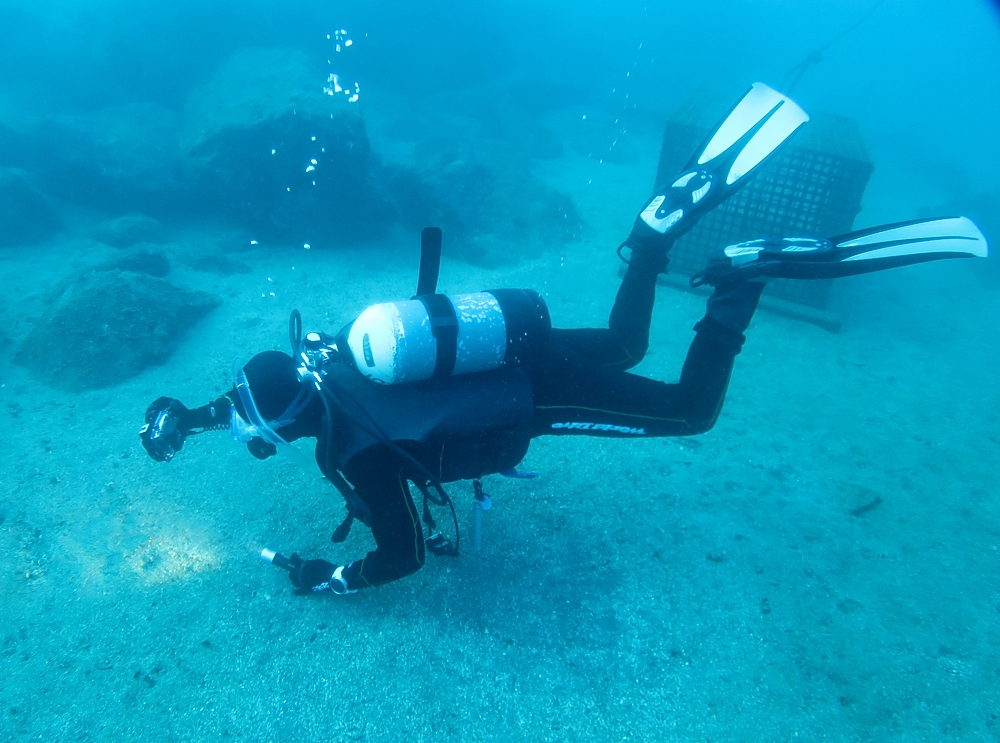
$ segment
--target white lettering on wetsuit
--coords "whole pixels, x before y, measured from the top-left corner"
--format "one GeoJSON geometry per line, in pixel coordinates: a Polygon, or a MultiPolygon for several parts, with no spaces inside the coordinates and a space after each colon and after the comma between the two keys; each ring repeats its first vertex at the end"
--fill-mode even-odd
{"type": "Polygon", "coordinates": [[[550,428],[557,429],[586,430],[591,431],[608,431],[612,432],[636,435],[646,435],[645,428],[634,428],[609,424],[601,424],[582,422],[567,422],[565,423],[553,423],[550,428]]]}

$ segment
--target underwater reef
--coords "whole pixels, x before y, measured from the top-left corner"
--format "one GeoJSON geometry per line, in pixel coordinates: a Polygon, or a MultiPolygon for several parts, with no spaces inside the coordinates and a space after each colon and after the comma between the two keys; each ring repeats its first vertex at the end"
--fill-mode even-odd
{"type": "Polygon", "coordinates": [[[529,160],[501,151],[430,140],[424,143],[422,157],[410,163],[391,162],[380,157],[371,141],[361,106],[331,76],[324,86],[324,69],[301,51],[279,48],[248,47],[237,51],[190,91],[179,111],[151,102],[135,102],[86,113],[63,114],[0,125],[0,189],[8,205],[0,216],[4,245],[36,244],[54,235],[63,225],[62,212],[77,214],[80,207],[102,224],[87,235],[115,247],[163,240],[165,225],[214,219],[271,244],[323,247],[364,244],[382,240],[397,230],[415,231],[429,224],[441,225],[451,237],[445,244],[452,257],[482,265],[510,262],[539,243],[554,247],[577,238],[582,223],[572,200],[533,175],[529,160]]]}

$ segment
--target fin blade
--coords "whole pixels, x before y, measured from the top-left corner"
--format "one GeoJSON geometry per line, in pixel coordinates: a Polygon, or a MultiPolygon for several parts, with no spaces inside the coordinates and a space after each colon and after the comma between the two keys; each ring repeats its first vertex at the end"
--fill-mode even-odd
{"type": "Polygon", "coordinates": [[[951,254],[957,256],[988,257],[989,251],[985,237],[972,221],[964,217],[957,217],[900,223],[849,234],[835,239],[836,249],[858,251],[841,261],[856,261],[936,253],[951,254]]]}
{"type": "Polygon", "coordinates": [[[731,185],[755,168],[773,152],[803,124],[809,120],[808,116],[799,106],[789,99],[785,98],[778,108],[753,136],[737,157],[729,171],[726,180],[727,185],[731,185]]]}
{"type": "MultiPolygon", "coordinates": [[[[704,165],[726,153],[734,145],[763,121],[764,125],[760,130],[769,129],[768,133],[755,146],[763,151],[765,143],[771,142],[771,148],[756,161],[759,162],[774,149],[802,123],[809,119],[802,109],[790,99],[763,83],[753,83],[750,90],[737,104],[718,127],[696,160],[697,165],[704,165]],[[767,118],[777,116],[779,110],[788,106],[788,111],[779,117],[781,123],[774,125],[774,129],[769,128],[767,118]],[[797,118],[802,119],[777,140],[778,134],[797,118]]],[[[752,168],[746,168],[743,173],[747,172],[752,168]]],[[[751,141],[757,140],[756,135],[751,141]]]]}

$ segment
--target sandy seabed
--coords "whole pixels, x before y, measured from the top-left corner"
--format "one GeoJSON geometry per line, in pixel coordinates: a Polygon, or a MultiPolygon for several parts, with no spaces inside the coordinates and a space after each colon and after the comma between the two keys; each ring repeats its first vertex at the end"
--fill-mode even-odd
{"type": "MultiPolygon", "coordinates": [[[[486,478],[495,506],[486,517],[483,550],[435,560],[412,578],[346,598],[293,596],[285,574],[257,560],[261,547],[336,560],[357,558],[372,545],[360,526],[343,546],[329,543],[343,513],[341,498],[313,472],[283,458],[258,463],[224,433],[191,438],[172,464],[156,464],[145,456],[136,436],[146,404],[163,393],[199,406],[229,388],[233,363],[263,349],[285,349],[287,312],[298,306],[308,327],[335,330],[372,302],[409,296],[415,282],[416,244],[339,252],[267,246],[240,256],[253,273],[222,278],[175,268],[171,282],[217,293],[225,303],[190,333],[169,363],[112,388],[73,395],[46,388],[8,361],[17,341],[43,309],[45,290],[67,272],[105,258],[84,242],[62,241],[35,250],[0,253],[1,319],[13,340],[0,358],[0,679],[0,740],[255,741],[871,740],[1000,740],[1000,567],[997,296],[977,288],[962,266],[929,266],[844,282],[836,299],[846,323],[840,335],[762,311],[754,321],[717,428],[701,438],[634,441],[569,438],[537,440],[522,467],[542,474],[532,482],[486,478]],[[919,307],[906,324],[851,310],[861,298],[874,308],[919,307]],[[893,298],[905,286],[926,288],[926,301],[893,298]]],[[[586,241],[488,272],[448,260],[441,271],[444,292],[519,285],[542,291],[559,326],[603,325],[618,282],[614,249],[644,195],[651,170],[566,162],[549,163],[547,177],[574,197],[589,226],[586,241]]],[[[660,379],[675,379],[705,298],[666,287],[659,289],[651,352],[638,371],[660,379]]],[[[450,486],[467,537],[472,487],[450,486]]],[[[206,235],[194,231],[173,248],[188,250],[206,235]]]]}

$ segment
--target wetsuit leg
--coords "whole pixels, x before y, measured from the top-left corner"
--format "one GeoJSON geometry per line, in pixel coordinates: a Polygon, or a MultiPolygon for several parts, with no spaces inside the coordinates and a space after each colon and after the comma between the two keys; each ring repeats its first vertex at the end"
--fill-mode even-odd
{"type": "Polygon", "coordinates": [[[411,496],[404,466],[394,455],[381,447],[372,447],[355,456],[345,467],[345,474],[354,486],[357,493],[368,506],[372,515],[371,531],[376,543],[376,549],[368,553],[363,559],[353,562],[343,573],[349,589],[378,585],[402,578],[415,572],[423,566],[425,559],[423,531],[418,510],[411,496]]]}
{"type": "Polygon", "coordinates": [[[553,345],[568,349],[580,356],[608,369],[627,370],[638,364],[643,358],[648,348],[650,324],[654,302],[657,276],[665,270],[667,262],[666,253],[634,252],[618,291],[609,319],[609,327],[605,329],[552,329],[551,340],[553,345]]]}
{"type": "Polygon", "coordinates": [[[613,366],[602,366],[586,355],[578,354],[573,346],[558,346],[553,343],[541,367],[532,376],[536,413],[532,432],[534,436],[549,434],[575,434],[617,437],[694,435],[708,430],[714,425],[722,406],[735,359],[744,341],[743,331],[748,326],[763,286],[745,284],[717,289],[709,301],[705,318],[696,325],[696,335],[688,351],[679,382],[669,384],[627,373],[613,366]]]}

